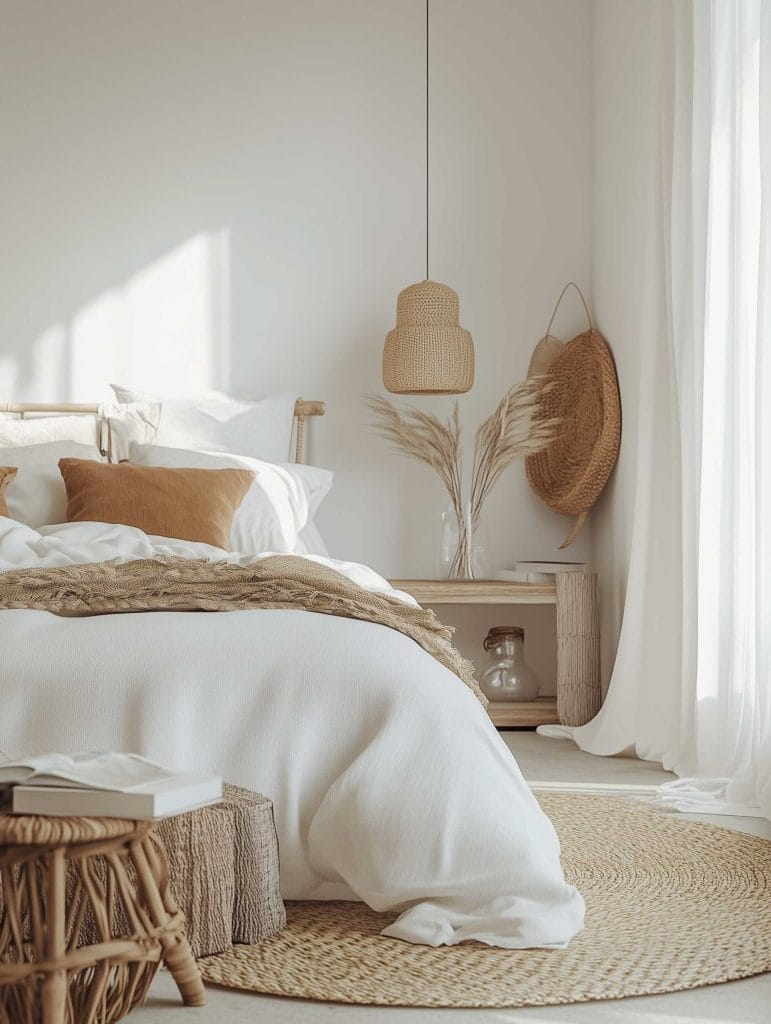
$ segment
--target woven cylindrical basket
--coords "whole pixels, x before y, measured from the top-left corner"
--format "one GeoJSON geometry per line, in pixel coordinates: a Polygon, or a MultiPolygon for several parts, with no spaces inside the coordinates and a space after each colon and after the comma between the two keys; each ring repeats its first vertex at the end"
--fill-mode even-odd
{"type": "Polygon", "coordinates": [[[534,492],[557,513],[576,517],[574,525],[561,547],[566,547],[574,540],[588,513],[604,488],[618,455],[621,435],[621,410],[618,383],[613,359],[607,343],[593,325],[585,304],[589,328],[564,345],[556,344],[549,332],[567,284],[558,302],[541,346],[549,342],[548,357],[545,367],[537,348],[532,365],[545,372],[545,383],[537,414],[538,419],[557,419],[561,422],[555,438],[549,447],[526,458],[527,478],[534,492]]]}
{"type": "Polygon", "coordinates": [[[386,389],[394,393],[433,394],[462,393],[470,390],[474,379],[474,351],[471,334],[460,326],[458,294],[442,283],[426,280],[401,290],[397,300],[396,328],[387,334],[383,354],[383,378],[386,389]]]}

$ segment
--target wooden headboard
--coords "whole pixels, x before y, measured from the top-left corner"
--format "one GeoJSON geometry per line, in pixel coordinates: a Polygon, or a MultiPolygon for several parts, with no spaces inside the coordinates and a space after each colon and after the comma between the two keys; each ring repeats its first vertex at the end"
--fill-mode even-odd
{"type": "MultiPolygon", "coordinates": [[[[82,404],[72,403],[66,404],[26,403],[0,403],[0,411],[19,415],[23,420],[27,415],[64,414],[68,415],[81,414],[100,417],[102,406],[98,404],[82,404]]],[[[306,401],[300,398],[295,402],[294,417],[294,461],[301,464],[303,460],[305,421],[307,417],[324,415],[326,408],[322,401],[306,401]]],[[[102,454],[109,454],[109,442],[106,437],[106,432],[103,432],[102,454]]]]}

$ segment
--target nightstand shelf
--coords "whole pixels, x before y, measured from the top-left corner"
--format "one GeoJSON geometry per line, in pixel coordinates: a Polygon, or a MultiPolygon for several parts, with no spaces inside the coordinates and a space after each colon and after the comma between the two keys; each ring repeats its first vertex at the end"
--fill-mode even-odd
{"type": "Polygon", "coordinates": [[[596,714],[601,704],[599,615],[596,573],[589,571],[570,571],[556,574],[554,585],[491,580],[446,580],[404,579],[391,581],[392,586],[410,594],[422,605],[556,605],[557,635],[557,696],[540,698],[532,702],[491,702],[487,710],[497,728],[534,728],[539,725],[559,723],[575,726],[584,724],[596,714]]]}
{"type": "Polygon", "coordinates": [[[405,590],[423,604],[483,604],[506,605],[536,604],[557,605],[557,585],[512,582],[495,580],[419,580],[392,580],[391,584],[397,589],[405,590]]]}
{"type": "Polygon", "coordinates": [[[534,701],[528,701],[490,702],[487,707],[488,713],[494,725],[498,728],[534,728],[540,725],[560,723],[557,713],[557,697],[541,697],[534,701]]]}

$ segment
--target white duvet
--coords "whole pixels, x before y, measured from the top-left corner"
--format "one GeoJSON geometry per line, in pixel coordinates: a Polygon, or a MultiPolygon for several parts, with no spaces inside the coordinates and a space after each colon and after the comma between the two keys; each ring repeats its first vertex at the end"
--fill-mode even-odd
{"type": "MultiPolygon", "coordinates": [[[[274,803],[280,847],[282,893],[288,899],[361,899],[377,910],[398,910],[402,915],[384,933],[417,943],[454,944],[469,938],[509,948],[564,946],[583,925],[582,897],[562,878],[556,834],[526,785],[513,758],[469,688],[409,638],[380,625],[294,610],[265,610],[212,613],[142,613],[67,619],[40,611],[0,611],[0,750],[10,757],[50,750],[111,749],[134,751],[171,766],[219,773],[229,781],[269,795],[274,803]]],[[[199,544],[149,537],[134,528],[88,523],[43,528],[40,533],[0,516],[0,573],[12,568],[171,555],[251,561],[199,544]]],[[[363,566],[321,559],[369,590],[392,592],[383,578],[363,566]]]]}

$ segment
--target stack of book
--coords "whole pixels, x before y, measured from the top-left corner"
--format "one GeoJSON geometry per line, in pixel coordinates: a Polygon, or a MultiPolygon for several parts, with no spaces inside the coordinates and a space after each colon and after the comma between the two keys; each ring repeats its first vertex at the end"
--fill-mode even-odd
{"type": "Polygon", "coordinates": [[[139,820],[154,820],[182,813],[220,801],[222,797],[222,779],[216,776],[171,771],[138,755],[112,752],[89,752],[70,755],[52,753],[0,764],[0,794],[9,797],[12,813],[60,816],[114,817],[139,820]]]}

